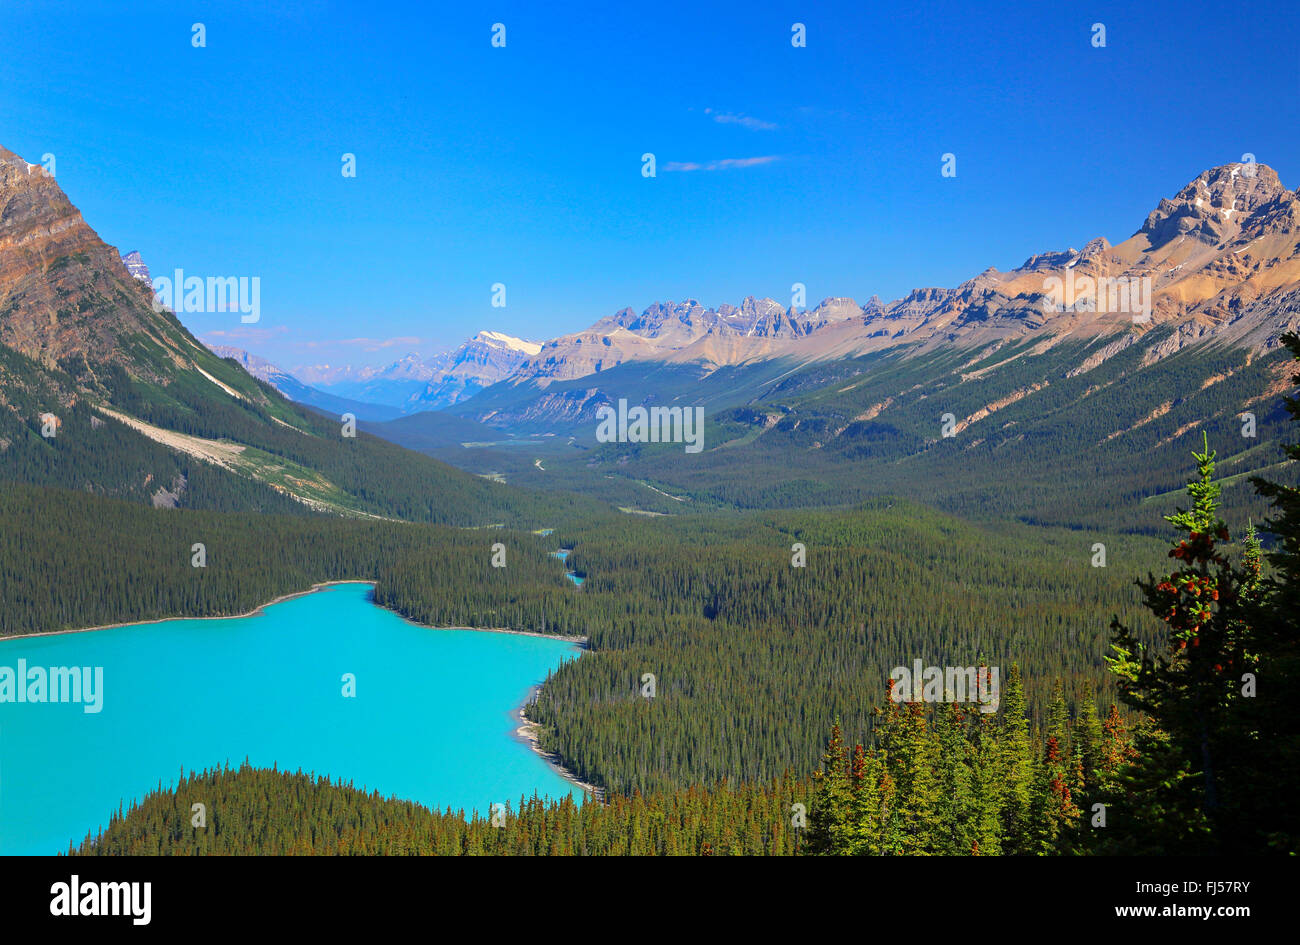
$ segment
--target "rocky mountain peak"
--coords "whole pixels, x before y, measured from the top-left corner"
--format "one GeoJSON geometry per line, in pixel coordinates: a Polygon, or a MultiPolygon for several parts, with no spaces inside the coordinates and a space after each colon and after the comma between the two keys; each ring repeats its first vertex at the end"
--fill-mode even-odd
{"type": "MultiPolygon", "coordinates": [[[[1069,267],[1080,261],[1108,251],[1113,247],[1105,237],[1097,237],[1085,244],[1081,251],[1071,247],[1064,251],[1049,251],[1029,257],[1018,269],[1031,271],[1064,268],[1069,267]]],[[[994,268],[985,272],[996,273],[994,268]]]]}
{"type": "Polygon", "coordinates": [[[118,253],[95,234],[55,181],[41,168],[0,146],[0,313],[0,342],[46,365],[77,354],[93,354],[97,360],[116,360],[121,352],[119,339],[132,334],[153,333],[158,326],[149,303],[149,291],[129,275],[118,253]]]}
{"type": "Polygon", "coordinates": [[[138,251],[132,251],[122,256],[122,260],[128,272],[136,279],[152,287],[152,280],[150,272],[141,255],[138,251]]]}
{"type": "Polygon", "coordinates": [[[868,316],[882,314],[885,309],[885,303],[874,293],[862,307],[863,314],[868,316]]]}
{"type": "Polygon", "coordinates": [[[769,318],[786,313],[786,308],[782,304],[770,298],[757,299],[752,296],[748,296],[742,302],[739,311],[742,315],[760,318],[769,318]]]}
{"type": "Polygon", "coordinates": [[[1147,234],[1154,248],[1181,237],[1189,237],[1208,244],[1221,243],[1236,236],[1253,216],[1262,209],[1295,198],[1281,183],[1277,174],[1271,167],[1261,164],[1231,164],[1205,170],[1177,193],[1173,199],[1162,199],[1138,232],[1147,234]]]}
{"type": "Polygon", "coordinates": [[[844,297],[829,297],[822,300],[814,310],[808,314],[816,319],[828,321],[841,320],[858,316],[862,313],[862,308],[852,298],[844,297]]]}

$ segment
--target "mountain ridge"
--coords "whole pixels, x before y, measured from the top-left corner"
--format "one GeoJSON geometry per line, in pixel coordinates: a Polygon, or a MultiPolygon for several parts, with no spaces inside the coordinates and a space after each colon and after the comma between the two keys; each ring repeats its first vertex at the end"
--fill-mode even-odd
{"type": "Polygon", "coordinates": [[[1131,237],[1115,245],[1099,236],[1078,250],[1040,252],[1005,274],[991,267],[953,288],[924,287],[886,304],[873,296],[864,306],[849,298],[830,296],[808,310],[754,297],[710,309],[694,299],[654,303],[639,313],[626,307],[583,330],[548,341],[508,379],[451,409],[486,423],[543,422],[549,412],[561,425],[574,419],[573,398],[545,393],[553,385],[583,385],[591,390],[579,415],[586,419],[615,392],[601,391],[600,374],[630,364],[691,367],[703,378],[724,368],[743,369],[764,362],[784,362],[791,369],[893,349],[926,352],[953,345],[971,349],[1025,337],[1102,337],[1146,334],[1157,326],[1172,325],[1175,333],[1159,345],[1163,357],[1187,344],[1214,339],[1263,351],[1277,349],[1279,335],[1300,325],[1294,305],[1300,285],[1300,197],[1284,187],[1274,169],[1262,164],[1229,164],[1203,171],[1171,198],[1162,198],[1131,237]]]}
{"type": "MultiPolygon", "coordinates": [[[[572,414],[571,397],[544,397],[551,384],[589,380],[629,363],[689,367],[706,376],[720,369],[780,361],[794,368],[903,346],[922,352],[954,343],[970,348],[1040,333],[1081,337],[1146,332],[1158,324],[1178,323],[1173,347],[1215,337],[1234,345],[1273,349],[1281,332],[1294,325],[1288,291],[1300,285],[1300,203],[1269,165],[1238,163],[1203,170],[1171,198],[1161,198],[1132,236],[1116,245],[1098,236],[1079,249],[1039,252],[1008,273],[989,268],[954,287],[922,287],[887,303],[874,296],[861,306],[852,298],[830,296],[808,309],[752,296],[710,307],[693,298],[652,303],[639,312],[627,306],[583,329],[536,344],[493,346],[494,331],[481,331],[455,351],[423,364],[425,370],[387,391],[357,383],[317,385],[333,394],[391,404],[406,413],[450,408],[484,422],[507,425],[521,415],[500,410],[502,401],[534,398],[530,421],[552,412],[559,420],[572,414]]],[[[403,360],[382,370],[391,375],[403,360]]]]}
{"type": "Polygon", "coordinates": [[[0,150],[0,479],[67,488],[171,507],[392,518],[470,526],[515,520],[531,521],[546,504],[525,493],[509,490],[296,405],[235,361],[224,359],[198,342],[170,310],[156,306],[150,289],[129,272],[121,255],[97,236],[52,178],[8,150],[0,150]]]}

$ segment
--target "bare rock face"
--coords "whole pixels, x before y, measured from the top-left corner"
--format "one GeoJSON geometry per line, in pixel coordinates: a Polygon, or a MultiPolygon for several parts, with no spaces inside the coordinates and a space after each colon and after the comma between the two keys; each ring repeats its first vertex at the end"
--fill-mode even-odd
{"type": "Polygon", "coordinates": [[[1103,236],[1091,240],[1080,250],[1070,248],[1061,252],[1048,252],[1033,255],[1023,263],[1020,269],[1037,271],[1072,266],[1080,261],[1107,251],[1111,248],[1111,244],[1103,236]]]}
{"type": "Polygon", "coordinates": [[[882,314],[885,310],[885,305],[878,296],[873,294],[863,306],[862,311],[864,316],[870,317],[882,314]]]}
{"type": "Polygon", "coordinates": [[[1064,251],[1040,253],[1030,257],[1018,268],[1022,270],[1047,270],[1066,267],[1077,261],[1081,254],[1072,247],[1064,251]]]}
{"type": "Polygon", "coordinates": [[[150,306],[150,292],[129,275],[117,252],[99,238],[45,170],[0,147],[0,342],[48,366],[65,358],[93,352],[99,361],[115,360],[121,337],[134,333],[150,334],[155,317],[150,306]]]}
{"type": "Polygon", "coordinates": [[[1163,246],[1182,235],[1209,244],[1222,243],[1236,237],[1256,212],[1267,207],[1273,211],[1293,201],[1293,197],[1281,183],[1275,171],[1266,165],[1234,164],[1203,171],[1172,199],[1162,199],[1139,231],[1148,235],[1153,247],[1163,246]]]}

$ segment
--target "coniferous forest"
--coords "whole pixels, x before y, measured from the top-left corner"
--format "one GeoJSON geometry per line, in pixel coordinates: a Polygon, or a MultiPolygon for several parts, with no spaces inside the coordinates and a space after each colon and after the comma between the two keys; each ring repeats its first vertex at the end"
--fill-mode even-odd
{"type": "MultiPolygon", "coordinates": [[[[1256,476],[1253,485],[1272,513],[1256,526],[1222,519],[1214,449],[1206,436],[1160,548],[1145,537],[1109,535],[1111,568],[1089,567],[1091,535],[973,525],[897,499],[818,513],[750,513],[663,524],[612,517],[561,523],[553,536],[286,517],[249,542],[244,522],[211,513],[170,514],[157,538],[184,551],[196,534],[242,562],[236,578],[213,568],[198,585],[185,567],[154,572],[160,613],[229,614],[312,581],[359,577],[376,582],[376,601],[430,625],[503,626],[586,636],[591,650],[547,679],[528,715],[542,725],[543,745],[603,793],[581,805],[522,797],[497,821],[478,811],[434,811],[305,774],[245,768],[193,773],[120,812],[79,853],[743,854],[986,855],[1297,853],[1300,833],[1290,789],[1300,775],[1300,738],[1291,719],[1299,677],[1300,490],[1256,476]],[[1004,667],[1000,705],[992,714],[969,704],[895,700],[888,670],[919,652],[930,662],[1004,667]],[[517,547],[519,566],[491,574],[483,548],[499,538],[517,547]],[[569,586],[548,547],[573,547],[567,566],[587,576],[582,591],[569,586]],[[212,830],[188,830],[192,797],[213,809],[212,830]],[[661,680],[657,699],[639,698],[636,682],[649,669],[661,680]],[[817,568],[790,568],[793,543],[822,558],[817,568]]],[[[108,516],[90,517],[67,495],[40,518],[58,523],[40,567],[11,552],[4,559],[8,631],[126,617],[132,564],[112,537],[159,524],[153,513],[125,503],[98,505],[108,516]],[[97,567],[96,591],[76,598],[32,586],[33,575],[97,567]]],[[[35,524],[23,513],[49,492],[7,490],[4,537],[10,550],[32,546],[35,524]]],[[[1287,337],[1288,350],[1300,361],[1300,337],[1287,337]]],[[[1286,408],[1300,422],[1300,398],[1286,408]]]]}
{"type": "Polygon", "coordinates": [[[1300,14],[1276,0],[1221,11],[1161,0],[1122,4],[766,2],[548,5],[373,2],[96,3],[26,0],[0,11],[0,861],[5,941],[152,929],[177,936],[439,930],[444,915],[533,937],[559,928],[657,938],[708,916],[732,933],[779,913],[824,935],[832,898],[848,927],[912,939],[1123,928],[1226,932],[1287,917],[1300,863],[1300,14]],[[644,882],[631,858],[767,857],[743,893],[718,895],[705,863],[682,863],[644,882]],[[620,857],[603,876],[552,861],[544,888],[511,857],[620,857]],[[450,882],[407,857],[460,857],[450,882]]]}

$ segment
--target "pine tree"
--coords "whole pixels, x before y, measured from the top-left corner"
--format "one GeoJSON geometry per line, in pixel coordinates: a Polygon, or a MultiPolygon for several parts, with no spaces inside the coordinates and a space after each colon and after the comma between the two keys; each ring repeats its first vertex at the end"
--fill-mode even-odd
{"type": "Polygon", "coordinates": [[[1083,774],[1083,791],[1089,795],[1095,793],[1099,770],[1102,764],[1103,733],[1101,720],[1098,714],[1095,691],[1092,682],[1088,681],[1084,685],[1080,698],[1078,714],[1074,727],[1074,739],[1083,774]]]}
{"type": "Polygon", "coordinates": [[[1043,760],[1037,771],[1037,782],[1034,793],[1033,816],[1035,852],[1042,854],[1061,853],[1073,848],[1081,814],[1071,787],[1073,780],[1072,766],[1057,735],[1048,735],[1043,760]]]}
{"type": "Polygon", "coordinates": [[[1003,827],[1002,810],[1006,800],[1007,785],[1002,775],[1002,749],[998,737],[999,720],[991,713],[975,712],[971,754],[973,767],[972,794],[975,809],[972,816],[975,839],[969,854],[989,856],[1000,855],[1003,851],[1003,827]]]}
{"type": "Polygon", "coordinates": [[[940,786],[936,773],[938,747],[936,735],[928,723],[925,703],[909,701],[892,714],[884,730],[878,732],[878,742],[896,786],[894,809],[900,831],[901,847],[897,852],[908,855],[938,853],[937,826],[940,786]]]}
{"type": "Polygon", "coordinates": [[[854,750],[851,766],[852,800],[850,815],[850,837],[848,852],[857,855],[879,855],[882,850],[883,833],[882,812],[891,804],[892,798],[886,798],[881,789],[882,767],[878,753],[874,751],[868,752],[861,745],[857,745],[854,750]]]}

